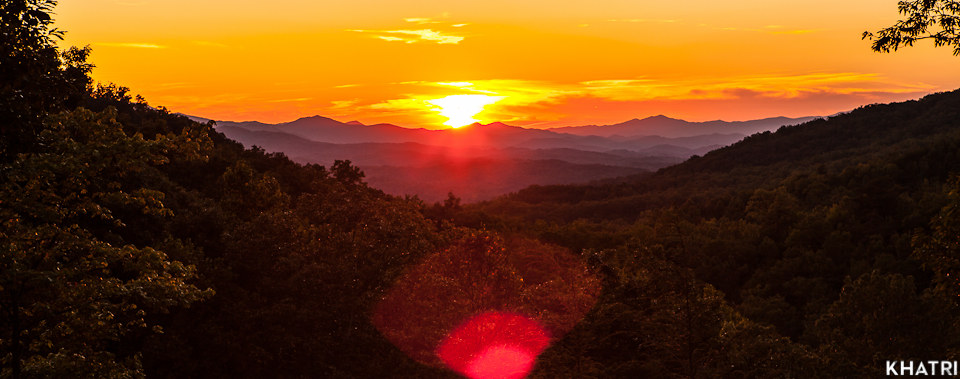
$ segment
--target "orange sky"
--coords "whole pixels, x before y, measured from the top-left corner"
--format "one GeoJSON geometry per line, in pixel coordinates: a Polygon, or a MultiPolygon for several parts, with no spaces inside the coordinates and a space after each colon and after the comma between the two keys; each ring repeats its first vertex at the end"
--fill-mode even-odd
{"type": "Polygon", "coordinates": [[[898,21],[897,0],[690,0],[683,2],[632,0],[479,0],[442,1],[438,0],[87,0],[59,2],[55,26],[68,32],[62,45],[92,45],[95,80],[126,86],[152,103],[174,111],[218,120],[280,122],[316,115],[369,124],[387,122],[409,127],[444,128],[457,123],[502,121],[515,126],[542,127],[613,123],[660,114],[692,121],[753,119],[778,116],[828,115],[870,103],[900,101],[960,87],[960,59],[948,48],[935,48],[927,41],[892,54],[873,53],[859,35],[864,31],[876,31],[898,21]]]}

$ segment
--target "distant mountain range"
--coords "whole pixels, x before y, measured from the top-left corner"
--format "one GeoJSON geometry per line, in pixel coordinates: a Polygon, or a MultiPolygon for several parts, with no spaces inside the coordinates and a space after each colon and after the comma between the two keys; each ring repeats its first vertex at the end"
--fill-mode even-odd
{"type": "MultiPolygon", "coordinates": [[[[668,144],[690,148],[695,148],[715,144],[727,145],[747,135],[770,130],[775,130],[781,126],[798,124],[811,120],[816,117],[791,118],[781,117],[758,120],[730,122],[725,121],[691,122],[675,119],[660,115],[611,125],[597,125],[565,127],[548,129],[527,129],[497,122],[485,125],[477,123],[457,129],[435,130],[405,128],[390,124],[363,125],[355,120],[347,123],[320,116],[305,117],[291,122],[275,124],[267,124],[255,121],[236,122],[230,121],[217,121],[218,127],[237,127],[251,131],[278,132],[300,136],[309,140],[340,144],[363,143],[394,143],[411,142],[444,146],[485,146],[506,147],[524,145],[524,147],[553,148],[563,147],[594,151],[602,151],[621,148],[632,149],[637,146],[648,147],[660,144],[668,144]]],[[[192,117],[200,122],[207,119],[192,117]]]]}
{"type": "Polygon", "coordinates": [[[797,125],[819,117],[806,117],[796,118],[778,117],[747,121],[737,121],[731,122],[718,120],[703,122],[691,122],[659,115],[642,119],[633,119],[622,123],[611,125],[596,125],[554,128],[549,130],[560,133],[566,133],[581,136],[602,136],[607,137],[620,136],[624,137],[644,135],[644,136],[681,137],[720,133],[731,133],[749,135],[766,131],[773,131],[784,125],[797,125]]]}
{"type": "MultiPolygon", "coordinates": [[[[485,200],[535,184],[569,184],[652,171],[681,162],[686,159],[739,141],[747,135],[807,121],[814,117],[792,119],[783,117],[741,122],[690,122],[659,116],[612,125],[567,127],[541,130],[516,127],[497,122],[485,125],[477,123],[457,129],[435,130],[405,128],[390,124],[365,125],[355,121],[343,122],[320,116],[312,116],[285,123],[269,124],[253,121],[217,121],[216,130],[247,146],[255,145],[271,152],[282,152],[297,162],[330,165],[336,160],[349,160],[366,172],[368,184],[395,195],[417,195],[427,201],[439,201],[452,191],[466,202],[485,200]]],[[[207,119],[191,117],[199,122],[207,119]]]]}

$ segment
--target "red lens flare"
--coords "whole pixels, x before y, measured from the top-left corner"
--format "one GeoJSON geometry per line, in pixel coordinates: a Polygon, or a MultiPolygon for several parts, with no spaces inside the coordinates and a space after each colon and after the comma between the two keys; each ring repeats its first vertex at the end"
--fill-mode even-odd
{"type": "Polygon", "coordinates": [[[473,379],[519,379],[524,377],[532,370],[535,359],[548,345],[550,340],[548,332],[536,322],[522,315],[497,312],[489,312],[473,317],[450,333],[441,343],[436,354],[450,368],[473,379]]]}
{"type": "Polygon", "coordinates": [[[498,346],[489,348],[480,353],[469,365],[465,374],[471,378],[476,379],[520,379],[526,376],[532,369],[535,357],[525,351],[513,347],[505,346],[498,346]]]}
{"type": "Polygon", "coordinates": [[[384,336],[410,357],[422,363],[439,368],[447,368],[472,379],[519,379],[528,375],[534,367],[537,357],[555,338],[559,338],[572,329],[595,303],[600,291],[600,283],[582,263],[565,249],[526,239],[513,239],[504,243],[500,239],[485,233],[476,233],[465,237],[408,269],[382,297],[373,310],[371,321],[384,336]]]}

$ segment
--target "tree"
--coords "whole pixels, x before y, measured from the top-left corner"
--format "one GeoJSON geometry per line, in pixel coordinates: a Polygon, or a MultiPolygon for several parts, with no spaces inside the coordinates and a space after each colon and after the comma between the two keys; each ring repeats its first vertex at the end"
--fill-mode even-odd
{"type": "Polygon", "coordinates": [[[871,48],[877,52],[886,52],[895,51],[902,46],[912,46],[916,41],[924,39],[933,39],[935,47],[946,46],[954,46],[953,55],[960,55],[960,1],[948,0],[914,0],[912,1],[900,1],[898,7],[901,14],[908,16],[906,20],[898,20],[895,25],[881,30],[875,34],[870,32],[863,32],[863,39],[869,38],[872,42],[871,48]]]}
{"type": "Polygon", "coordinates": [[[129,138],[114,120],[117,114],[111,110],[97,114],[80,109],[49,117],[38,137],[44,149],[35,153],[19,154],[14,162],[0,165],[0,260],[0,354],[3,364],[0,378],[65,377],[85,378],[142,377],[139,350],[128,338],[133,334],[151,331],[147,316],[165,312],[172,307],[187,305],[210,294],[186,282],[193,277],[193,268],[168,258],[160,247],[182,250],[189,249],[184,243],[171,238],[154,246],[111,243],[106,240],[123,240],[117,235],[125,226],[123,215],[163,218],[173,214],[162,203],[164,193],[144,187],[137,178],[155,165],[167,162],[166,152],[175,147],[168,138],[145,141],[139,134],[129,138]]]}
{"type": "Polygon", "coordinates": [[[600,290],[599,283],[582,263],[565,249],[526,239],[515,239],[502,243],[496,236],[481,232],[473,232],[444,250],[432,254],[404,274],[376,306],[372,321],[386,337],[411,357],[425,364],[441,367],[445,365],[463,373],[460,359],[448,360],[441,351],[447,338],[457,340],[451,345],[470,346],[470,352],[477,345],[489,347],[502,340],[526,346],[530,339],[538,341],[537,335],[524,327],[515,335],[499,328],[503,320],[529,319],[546,331],[543,343],[550,338],[558,339],[572,329],[594,305],[600,290]],[[479,329],[459,337],[463,327],[479,329]]]}
{"type": "Polygon", "coordinates": [[[816,322],[816,332],[821,341],[820,352],[831,364],[825,370],[826,377],[877,377],[881,375],[883,360],[908,360],[936,356],[942,359],[956,359],[949,348],[953,343],[953,333],[949,330],[950,318],[956,312],[945,301],[929,293],[918,294],[912,277],[905,277],[899,274],[883,274],[877,269],[854,280],[848,278],[840,296],[816,322]]]}
{"type": "Polygon", "coordinates": [[[50,14],[56,4],[56,0],[5,0],[0,3],[0,161],[9,162],[17,153],[29,151],[35,145],[46,113],[77,107],[91,82],[88,74],[94,66],[85,62],[90,52],[89,47],[68,49],[64,51],[58,50],[54,40],[62,38],[63,32],[51,27],[52,19],[50,14]]]}

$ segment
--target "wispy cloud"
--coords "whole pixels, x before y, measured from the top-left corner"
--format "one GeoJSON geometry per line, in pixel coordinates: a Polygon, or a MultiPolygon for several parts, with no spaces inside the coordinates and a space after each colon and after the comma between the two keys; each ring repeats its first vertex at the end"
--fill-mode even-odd
{"type": "Polygon", "coordinates": [[[461,36],[443,34],[445,33],[431,29],[407,30],[406,29],[396,30],[374,30],[352,29],[347,31],[362,33],[374,34],[374,37],[387,41],[394,42],[414,43],[422,41],[434,42],[438,44],[457,44],[465,38],[461,36]]]}
{"type": "Polygon", "coordinates": [[[805,34],[817,32],[823,30],[821,29],[810,29],[808,30],[800,30],[778,31],[773,31],[767,33],[776,34],[805,34]]]}
{"type": "Polygon", "coordinates": [[[166,48],[166,46],[148,43],[119,43],[104,42],[100,43],[94,43],[94,45],[102,46],[115,47],[143,48],[155,49],[159,49],[166,48]]]}
{"type": "Polygon", "coordinates": [[[485,111],[487,120],[530,122],[557,120],[569,116],[557,105],[578,99],[592,99],[623,104],[658,102],[713,101],[725,101],[743,99],[765,99],[773,101],[794,101],[820,97],[841,96],[867,99],[879,96],[928,92],[939,87],[921,83],[899,83],[888,80],[877,74],[852,72],[827,72],[799,74],[773,74],[716,78],[686,79],[681,80],[650,78],[601,79],[569,83],[521,80],[487,80],[436,82],[412,82],[414,93],[430,93],[430,95],[407,95],[408,99],[384,102],[374,107],[382,110],[423,109],[425,100],[443,95],[474,93],[501,97],[495,104],[488,105],[485,111]],[[450,89],[437,92],[430,87],[450,89]]]}
{"type": "Polygon", "coordinates": [[[420,40],[433,41],[437,42],[439,44],[457,44],[465,38],[458,36],[444,35],[437,31],[430,29],[422,29],[420,30],[402,30],[384,31],[384,33],[411,35],[418,36],[420,40]]]}
{"type": "Polygon", "coordinates": [[[671,19],[611,19],[607,22],[630,22],[634,23],[645,22],[653,22],[670,23],[674,23],[678,21],[671,19]]]}
{"type": "Polygon", "coordinates": [[[414,97],[399,99],[389,99],[377,103],[354,108],[354,110],[360,110],[373,111],[381,116],[390,115],[401,115],[409,113],[414,113],[429,114],[433,112],[433,105],[429,103],[427,98],[415,98],[414,97]]]}
{"type": "Polygon", "coordinates": [[[329,109],[345,109],[350,108],[360,103],[362,99],[351,99],[353,100],[348,100],[330,101],[334,105],[329,109]]]}
{"type": "Polygon", "coordinates": [[[452,87],[468,91],[477,93],[490,94],[495,94],[495,92],[488,90],[476,88],[473,83],[469,82],[435,82],[434,85],[452,87]]]}
{"type": "MultiPolygon", "coordinates": [[[[779,35],[790,34],[794,35],[801,34],[805,34],[823,31],[823,29],[808,29],[786,30],[769,30],[772,29],[780,29],[784,27],[781,25],[766,25],[765,29],[749,28],[725,27],[713,27],[714,30],[737,31],[753,32],[771,34],[779,35]]],[[[709,26],[704,23],[699,26],[709,26]]]]}
{"type": "Polygon", "coordinates": [[[817,73],[786,75],[760,75],[707,79],[683,80],[657,80],[648,78],[638,79],[601,80],[580,82],[580,91],[584,94],[619,101],[706,99],[729,99],[740,98],[746,95],[785,99],[803,97],[812,94],[840,94],[845,95],[873,93],[878,91],[888,93],[910,93],[934,90],[935,86],[923,84],[907,84],[890,82],[876,74],[869,73],[842,72],[838,73],[817,73]]]}
{"type": "Polygon", "coordinates": [[[291,99],[287,99],[269,100],[265,102],[272,103],[295,102],[300,102],[310,100],[313,98],[293,98],[291,99]]]}
{"type": "Polygon", "coordinates": [[[651,80],[639,79],[622,79],[618,80],[602,80],[584,81],[579,83],[588,86],[588,88],[592,87],[601,88],[607,87],[616,86],[630,85],[642,82],[648,82],[651,80]]]}
{"type": "Polygon", "coordinates": [[[398,37],[390,36],[378,36],[376,37],[386,41],[403,41],[407,43],[413,43],[417,41],[414,39],[406,39],[398,37]]]}
{"type": "Polygon", "coordinates": [[[407,22],[415,23],[420,24],[433,24],[440,23],[440,21],[434,21],[433,19],[429,18],[405,18],[404,20],[407,22]]]}

